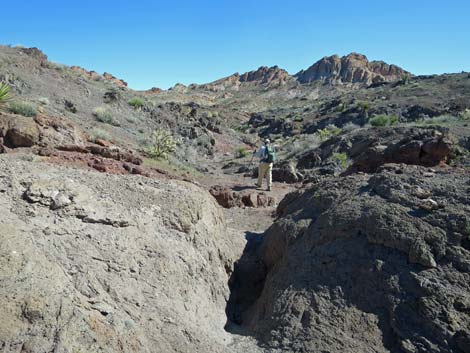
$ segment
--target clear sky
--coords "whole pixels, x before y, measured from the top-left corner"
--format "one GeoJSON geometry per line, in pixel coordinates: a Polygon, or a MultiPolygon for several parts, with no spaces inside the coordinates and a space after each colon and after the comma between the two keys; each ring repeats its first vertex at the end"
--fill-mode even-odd
{"type": "Polygon", "coordinates": [[[343,55],[353,51],[365,54],[372,60],[381,60],[398,65],[416,74],[470,71],[470,0],[400,0],[388,1],[376,0],[336,1],[294,0],[175,0],[171,1],[73,0],[20,0],[1,2],[2,13],[0,43],[38,47],[46,53],[51,61],[72,65],[77,65],[102,73],[106,71],[127,81],[130,87],[136,89],[147,89],[153,86],[167,88],[178,82],[186,84],[209,82],[236,72],[245,72],[263,65],[278,65],[293,74],[309,66],[323,56],[335,54],[343,55]]]}

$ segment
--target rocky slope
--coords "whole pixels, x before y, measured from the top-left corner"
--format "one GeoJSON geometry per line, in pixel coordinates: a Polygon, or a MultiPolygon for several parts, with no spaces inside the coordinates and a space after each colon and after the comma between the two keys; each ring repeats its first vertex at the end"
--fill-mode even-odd
{"type": "Polygon", "coordinates": [[[470,75],[466,73],[435,76],[401,77],[408,74],[381,62],[369,62],[361,54],[325,59],[304,72],[303,84],[278,67],[264,68],[204,85],[178,85],[170,90],[134,91],[114,76],[52,63],[37,49],[0,47],[0,79],[11,85],[15,99],[0,112],[0,282],[0,350],[7,352],[219,352],[223,353],[338,352],[435,352],[468,353],[470,345],[469,277],[470,231],[469,173],[470,161],[470,75]],[[278,159],[272,176],[277,181],[272,192],[255,190],[250,151],[266,136],[276,143],[278,159]],[[176,142],[176,150],[168,160],[151,159],[146,152],[154,128],[170,132],[176,142]],[[273,224],[274,207],[288,191],[296,190],[281,201],[273,224]]]}
{"type": "Polygon", "coordinates": [[[410,76],[410,73],[395,65],[390,65],[380,61],[369,61],[365,55],[354,53],[341,57],[335,55],[323,58],[305,70],[300,71],[295,76],[300,83],[308,83],[319,80],[335,83],[349,83],[368,84],[386,81],[395,81],[399,80],[405,76],[410,76]]]}

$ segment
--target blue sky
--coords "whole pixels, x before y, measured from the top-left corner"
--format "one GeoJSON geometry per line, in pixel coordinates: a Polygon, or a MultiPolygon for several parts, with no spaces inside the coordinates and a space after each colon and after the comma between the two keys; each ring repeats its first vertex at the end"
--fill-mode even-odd
{"type": "Polygon", "coordinates": [[[342,55],[353,51],[365,54],[372,60],[381,60],[399,65],[416,74],[470,71],[470,1],[436,0],[355,1],[273,0],[222,0],[124,1],[119,0],[43,1],[7,1],[2,6],[2,29],[0,33],[0,43],[38,47],[46,53],[51,61],[72,65],[78,65],[101,73],[106,71],[129,82],[130,88],[147,89],[153,86],[167,88],[178,82],[186,84],[209,82],[236,72],[245,72],[263,65],[278,65],[294,74],[322,57],[336,53],[342,55]]]}

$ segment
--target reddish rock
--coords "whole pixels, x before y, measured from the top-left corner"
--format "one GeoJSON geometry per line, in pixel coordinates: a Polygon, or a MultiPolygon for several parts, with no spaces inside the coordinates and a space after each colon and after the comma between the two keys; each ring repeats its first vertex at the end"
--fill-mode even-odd
{"type": "Polygon", "coordinates": [[[260,207],[264,207],[273,206],[275,203],[275,199],[272,197],[264,193],[258,193],[257,196],[257,206],[260,207]]]}
{"type": "Polygon", "coordinates": [[[107,141],[103,139],[96,139],[94,142],[98,145],[105,147],[109,147],[111,145],[110,142],[107,141]]]}
{"type": "Polygon", "coordinates": [[[318,61],[307,69],[299,72],[295,76],[300,83],[308,83],[320,80],[331,82],[356,83],[369,84],[384,81],[395,81],[399,80],[404,76],[411,76],[410,73],[395,65],[389,65],[382,61],[374,61],[370,62],[365,55],[352,53],[346,56],[340,57],[336,55],[325,57],[318,61]]]}
{"type": "Polygon", "coordinates": [[[61,145],[63,146],[58,146],[57,149],[61,151],[73,152],[84,153],[88,153],[88,151],[86,147],[85,146],[71,145],[61,145]]]}
{"type": "Polygon", "coordinates": [[[222,207],[227,208],[238,207],[242,207],[243,203],[240,194],[235,192],[228,188],[223,186],[216,185],[212,187],[209,191],[212,195],[222,207]]]}

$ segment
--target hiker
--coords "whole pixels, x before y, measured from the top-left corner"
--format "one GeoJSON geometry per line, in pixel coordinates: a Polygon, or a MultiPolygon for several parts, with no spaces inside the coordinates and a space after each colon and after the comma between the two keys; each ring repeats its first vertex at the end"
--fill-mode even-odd
{"type": "Polygon", "coordinates": [[[258,187],[262,187],[262,181],[265,176],[267,183],[267,191],[271,191],[272,181],[272,169],[275,158],[274,146],[271,145],[269,139],[266,139],[263,144],[258,151],[254,152],[253,156],[260,158],[260,161],[258,171],[258,181],[255,185],[258,187]]]}

